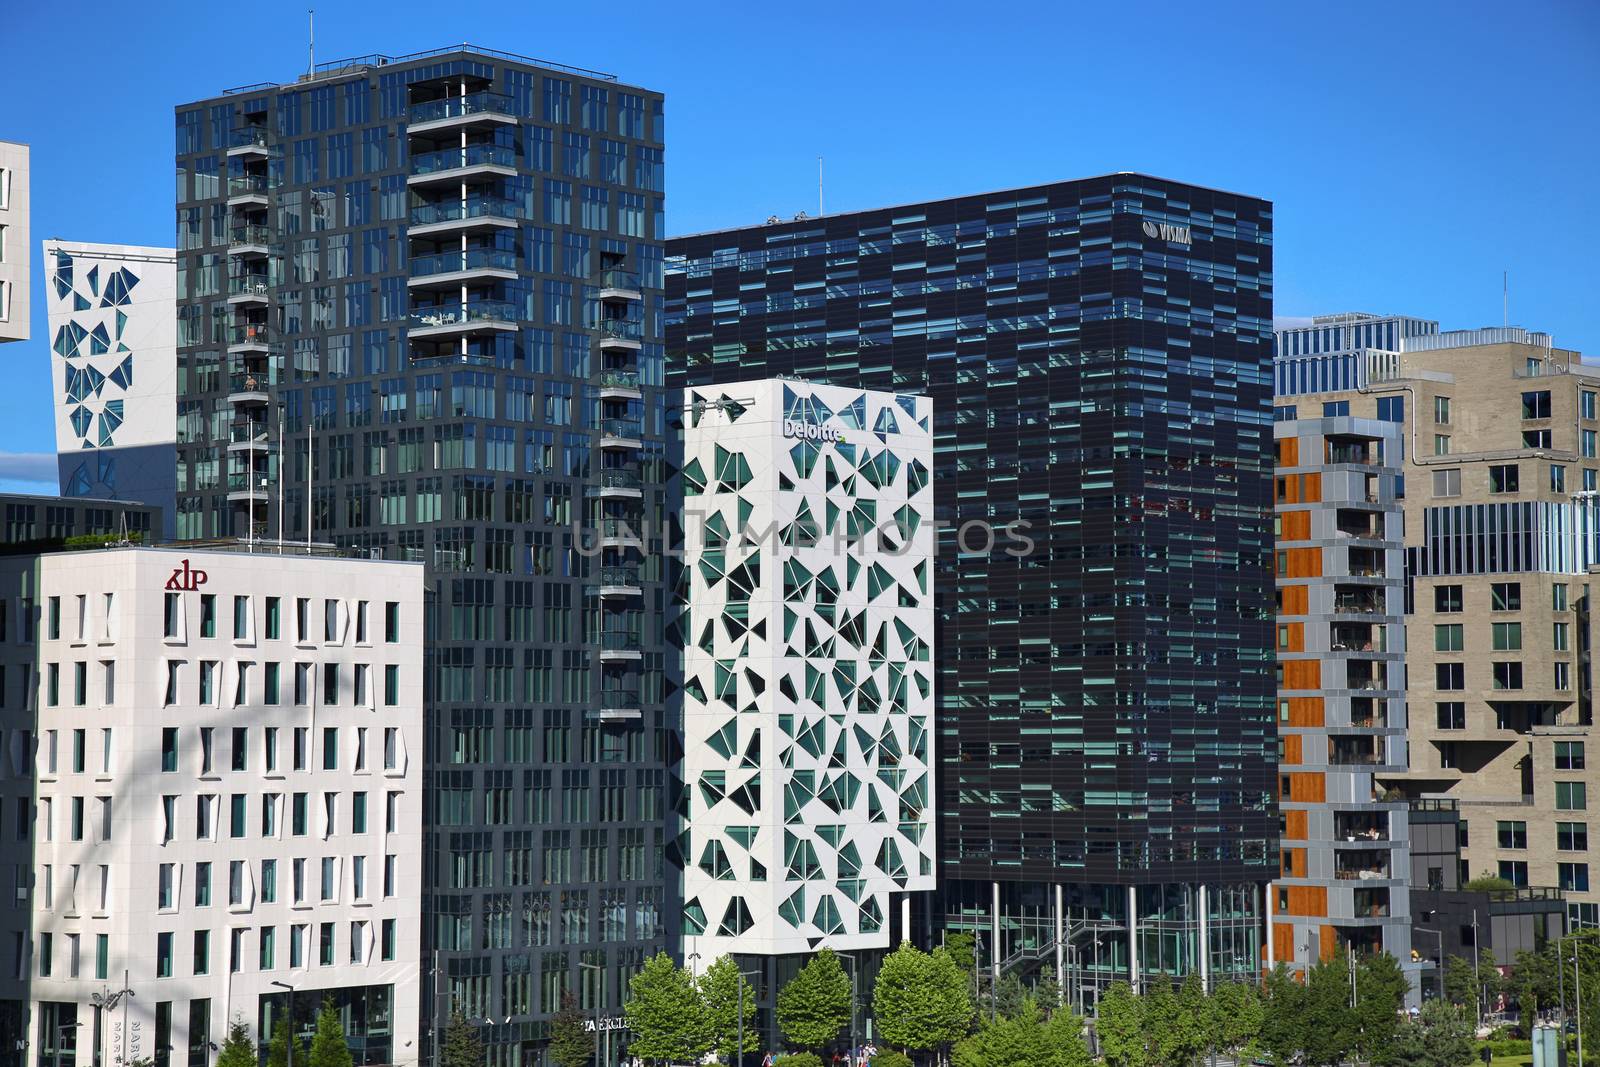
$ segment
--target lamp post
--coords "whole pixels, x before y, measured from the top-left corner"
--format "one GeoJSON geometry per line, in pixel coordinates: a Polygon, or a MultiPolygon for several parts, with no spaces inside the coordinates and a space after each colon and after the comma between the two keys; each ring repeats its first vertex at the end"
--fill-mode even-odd
{"type": "Polygon", "coordinates": [[[293,1004],[295,990],[293,986],[283,981],[272,980],[269,985],[287,990],[286,1031],[286,1067],[293,1067],[293,1052],[295,1040],[293,1032],[293,1004]]]}
{"type": "MultiPolygon", "coordinates": [[[[609,1065],[609,1030],[602,1028],[602,1020],[600,1004],[603,999],[603,988],[597,996],[593,1015],[596,1038],[600,1042],[602,1067],[609,1065]]],[[[602,973],[601,984],[604,984],[603,975],[604,965],[596,963],[579,962],[580,969],[591,970],[602,973]]]]}
{"type": "Polygon", "coordinates": [[[748,972],[741,969],[737,971],[738,1013],[737,1017],[738,1035],[736,1049],[737,1063],[742,1067],[744,1052],[743,1044],[744,1030],[743,1001],[744,979],[747,975],[759,977],[761,972],[753,970],[748,972]]]}
{"type": "Polygon", "coordinates": [[[89,998],[92,1005],[103,1012],[112,1012],[121,1004],[123,1012],[119,1049],[114,1061],[118,1064],[128,1062],[127,1049],[129,1034],[127,1023],[127,1001],[136,995],[129,985],[129,971],[125,968],[123,988],[114,991],[107,987],[100,993],[92,993],[89,998]]]}
{"type": "MultiPolygon", "coordinates": [[[[1442,931],[1417,926],[1416,931],[1434,936],[1438,942],[1434,968],[1437,974],[1437,983],[1436,996],[1442,996],[1443,988],[1443,972],[1442,931]]],[[[1424,917],[1430,916],[1434,913],[1424,913],[1424,917]]]]}
{"type": "MultiPolygon", "coordinates": [[[[855,1035],[856,1031],[856,1015],[858,996],[857,982],[858,976],[858,961],[855,953],[834,950],[836,954],[849,960],[851,965],[850,985],[850,1012],[848,1036],[849,1046],[853,1051],[856,1047],[855,1035]]],[[[975,952],[974,984],[975,996],[977,991],[978,973],[976,962],[977,956],[975,952]]]]}
{"type": "MultiPolygon", "coordinates": [[[[82,1024],[74,1022],[55,1026],[55,1037],[53,1055],[54,1067],[61,1067],[61,1053],[65,1035],[78,1029],[82,1024]]],[[[76,1054],[76,1044],[74,1050],[76,1054]]]]}

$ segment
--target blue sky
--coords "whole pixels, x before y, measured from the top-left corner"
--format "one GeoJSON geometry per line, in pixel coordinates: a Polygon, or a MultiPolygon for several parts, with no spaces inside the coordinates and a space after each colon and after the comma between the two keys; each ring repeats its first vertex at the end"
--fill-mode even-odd
{"type": "MultiPolygon", "coordinates": [[[[318,59],[382,52],[394,55],[464,41],[607,71],[667,93],[669,232],[681,234],[817,209],[817,156],[824,156],[828,210],[849,210],[1122,170],[1140,170],[1275,200],[1277,315],[1286,317],[1342,310],[1415,313],[1457,328],[1500,323],[1502,270],[1510,271],[1510,318],[1600,359],[1600,216],[1593,205],[1600,180],[1600,6],[1583,0],[1429,3],[1005,2],[632,3],[317,3],[318,59]]],[[[53,446],[38,240],[45,238],[160,245],[173,243],[172,106],[253,81],[289,81],[306,68],[305,13],[289,4],[87,3],[17,3],[0,73],[0,137],[33,145],[35,341],[0,347],[0,488],[49,489],[20,481],[53,446]]]]}

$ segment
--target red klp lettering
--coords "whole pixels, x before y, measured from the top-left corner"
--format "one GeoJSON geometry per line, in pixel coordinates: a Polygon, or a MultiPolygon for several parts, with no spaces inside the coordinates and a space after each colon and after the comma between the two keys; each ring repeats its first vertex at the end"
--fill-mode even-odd
{"type": "Polygon", "coordinates": [[[206,571],[198,569],[191,569],[189,559],[184,559],[180,568],[175,569],[165,586],[165,590],[194,591],[207,582],[208,576],[206,571]]]}

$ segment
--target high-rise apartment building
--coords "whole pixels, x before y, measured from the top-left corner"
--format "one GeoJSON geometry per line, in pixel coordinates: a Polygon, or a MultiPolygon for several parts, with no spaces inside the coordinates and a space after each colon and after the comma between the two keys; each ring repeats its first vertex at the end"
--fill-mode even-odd
{"type": "Polygon", "coordinates": [[[1275,477],[1279,766],[1279,804],[1282,816],[1280,873],[1271,896],[1273,937],[1269,963],[1287,962],[1298,973],[1343,951],[1359,957],[1382,951],[1409,962],[1411,941],[1408,879],[1411,873],[1407,803],[1379,784],[1379,776],[1406,770],[1406,738],[1403,514],[1397,497],[1402,438],[1398,425],[1367,418],[1307,418],[1274,424],[1277,458],[1275,477]]]}
{"type": "Polygon", "coordinates": [[[292,1010],[295,1035],[308,1035],[323,1002],[336,1006],[358,1064],[416,1064],[421,971],[422,761],[422,567],[414,564],[247,550],[114,547],[9,557],[2,562],[9,590],[25,594],[16,644],[37,672],[20,713],[32,722],[34,821],[28,973],[33,1061],[206,1067],[236,1018],[263,1042],[292,1010]]]}
{"type": "Polygon", "coordinates": [[[1254,976],[1263,962],[1263,891],[1277,864],[1270,577],[1271,207],[1265,201],[1137,174],[1113,176],[680,237],[669,242],[668,307],[669,383],[695,388],[777,373],[848,387],[928,394],[934,408],[935,518],[941,523],[935,570],[939,894],[918,904],[922,933],[966,928],[980,935],[982,964],[991,975],[1053,965],[1077,1003],[1112,981],[1199,973],[1211,978],[1254,976]]]}
{"type": "Polygon", "coordinates": [[[702,971],[726,952],[754,971],[762,1007],[819,947],[870,954],[909,934],[911,895],[933,889],[935,880],[933,517],[933,433],[931,403],[922,397],[771,378],[685,391],[682,469],[684,554],[678,625],[683,640],[684,938],[690,965],[702,971]]]}
{"type": "Polygon", "coordinates": [[[371,56],[325,64],[292,84],[249,86],[177,108],[180,393],[177,528],[179,536],[306,537],[428,566],[426,933],[438,966],[429,1018],[454,1007],[484,1024],[493,1062],[509,1066],[535,1059],[547,1020],[570,990],[587,1013],[617,1016],[626,978],[664,943],[668,909],[663,877],[667,743],[662,715],[661,554],[623,530],[660,529],[664,504],[661,330],[663,97],[608,75],[463,45],[405,57],[371,56]]]}
{"type": "Polygon", "coordinates": [[[30,150],[28,145],[0,140],[0,343],[29,339],[31,335],[30,233],[30,150]]]}
{"type": "Polygon", "coordinates": [[[56,444],[61,492],[66,496],[137,500],[163,509],[169,535],[175,502],[177,374],[175,345],[176,273],[174,249],[52,241],[43,242],[56,429],[56,444]]]}
{"type": "Polygon", "coordinates": [[[1600,560],[1600,373],[1543,334],[1511,326],[1431,333],[1403,339],[1363,388],[1299,391],[1277,397],[1278,418],[1352,415],[1396,423],[1405,449],[1403,473],[1408,589],[1409,771],[1380,771],[1380,778],[1412,798],[1453,800],[1465,827],[1456,882],[1497,874],[1516,885],[1563,889],[1573,925],[1600,924],[1600,885],[1591,884],[1588,786],[1600,786],[1588,766],[1593,727],[1591,572],[1600,560]]]}

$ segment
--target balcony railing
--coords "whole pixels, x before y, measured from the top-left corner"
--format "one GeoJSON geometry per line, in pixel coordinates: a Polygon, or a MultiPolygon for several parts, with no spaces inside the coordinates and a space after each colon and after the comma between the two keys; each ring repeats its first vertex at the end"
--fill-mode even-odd
{"type": "Polygon", "coordinates": [[[268,344],[272,339],[272,329],[267,323],[248,323],[229,327],[227,333],[228,344],[231,346],[247,344],[268,344]]]}
{"type": "Polygon", "coordinates": [[[414,258],[410,262],[409,269],[413,278],[465,271],[491,269],[515,271],[517,267],[517,257],[514,252],[497,249],[470,249],[414,258]]]}
{"type": "Polygon", "coordinates": [[[485,91],[412,105],[408,113],[409,124],[419,124],[443,119],[475,114],[494,113],[514,115],[512,99],[508,96],[485,91]]]}
{"type": "Polygon", "coordinates": [[[643,333],[643,324],[640,319],[601,319],[591,324],[589,328],[599,333],[604,337],[626,340],[641,340],[643,333]]]}
{"type": "Polygon", "coordinates": [[[605,689],[600,691],[600,708],[631,708],[638,707],[640,702],[640,692],[636,689],[605,689]]]}
{"type": "Polygon", "coordinates": [[[276,233],[270,228],[263,225],[245,225],[235,227],[231,230],[229,243],[234,246],[247,245],[254,245],[271,246],[276,243],[276,233]]]}
{"type": "Polygon", "coordinates": [[[477,218],[496,217],[519,219],[525,218],[526,214],[520,205],[508,199],[493,197],[472,197],[464,201],[456,200],[418,206],[411,210],[411,225],[419,226],[477,218]]]}
{"type": "Polygon", "coordinates": [[[612,566],[600,568],[600,581],[602,585],[611,586],[635,586],[639,585],[638,568],[634,566],[612,566]]]}
{"type": "Polygon", "coordinates": [[[636,489],[641,488],[641,478],[637,472],[626,470],[602,470],[597,477],[598,486],[603,488],[636,489]]]}
{"type": "Polygon", "coordinates": [[[638,372],[609,370],[601,373],[598,377],[598,384],[603,388],[618,388],[638,390],[640,382],[638,372]]]}
{"type": "Polygon", "coordinates": [[[229,427],[228,440],[230,444],[239,444],[252,443],[271,448],[271,440],[270,427],[265,423],[231,423],[229,427]]]}
{"type": "Polygon", "coordinates": [[[600,636],[601,648],[606,651],[639,651],[641,647],[640,639],[636,634],[625,631],[603,632],[600,636]]]}
{"type": "Polygon", "coordinates": [[[491,144],[480,144],[457,148],[418,154],[411,157],[411,174],[424,175],[474,166],[491,165],[515,168],[518,156],[513,148],[491,144]]]}
{"type": "Polygon", "coordinates": [[[232,472],[227,475],[227,489],[231,492],[240,492],[248,490],[254,490],[264,494],[268,489],[262,484],[266,479],[267,472],[263,470],[255,472],[232,472]]]}
{"type": "Polygon", "coordinates": [[[600,287],[604,289],[612,289],[637,291],[641,289],[641,275],[636,272],[632,272],[619,269],[609,269],[601,272],[599,280],[600,287]]]}
{"type": "Polygon", "coordinates": [[[229,175],[227,183],[227,191],[229,196],[241,196],[253,194],[267,194],[272,187],[267,176],[263,175],[229,175]]]}
{"type": "Polygon", "coordinates": [[[609,419],[601,421],[601,431],[603,436],[607,437],[629,439],[637,439],[641,437],[642,431],[642,424],[640,420],[622,419],[609,419]]]}
{"type": "Polygon", "coordinates": [[[264,392],[271,383],[268,375],[242,372],[229,375],[229,393],[264,392]]]}
{"type": "Polygon", "coordinates": [[[266,297],[271,287],[271,283],[267,275],[249,275],[228,278],[228,295],[249,295],[266,297]]]}
{"type": "Polygon", "coordinates": [[[626,520],[606,518],[599,521],[599,533],[602,538],[609,539],[621,539],[640,540],[640,535],[635,525],[626,520]]]}
{"type": "Polygon", "coordinates": [[[516,306],[508,301],[483,300],[459,304],[443,305],[411,310],[410,315],[410,326],[414,329],[422,329],[490,321],[503,322],[514,322],[517,318],[516,306]]]}
{"type": "Polygon", "coordinates": [[[229,148],[259,147],[264,148],[268,147],[266,127],[250,126],[240,128],[236,128],[231,131],[228,142],[229,148]]]}

